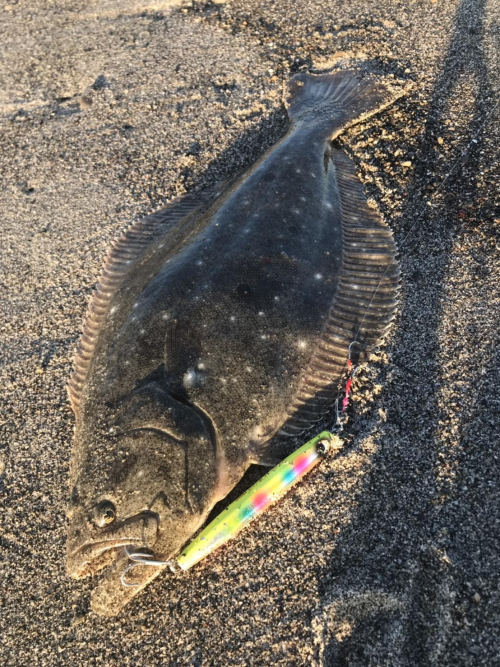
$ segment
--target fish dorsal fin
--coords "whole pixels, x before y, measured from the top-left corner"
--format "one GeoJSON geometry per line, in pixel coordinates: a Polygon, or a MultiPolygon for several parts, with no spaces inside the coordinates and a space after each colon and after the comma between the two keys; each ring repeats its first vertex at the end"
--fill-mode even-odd
{"type": "Polygon", "coordinates": [[[337,395],[339,382],[345,371],[350,345],[355,339],[357,343],[351,350],[358,356],[361,349],[365,354],[379,342],[387,332],[396,312],[400,272],[396,257],[397,251],[391,230],[377,211],[369,206],[361,183],[356,175],[353,163],[342,150],[333,150],[332,159],[335,167],[340,198],[343,236],[342,259],[338,286],[325,329],[303,377],[295,400],[289,412],[290,417],[279,432],[284,435],[297,435],[311,427],[331,410],[337,395]]]}
{"type": "Polygon", "coordinates": [[[77,413],[83,388],[101,327],[106,319],[111,301],[128,273],[139,260],[147,248],[167,230],[211,200],[214,195],[218,195],[223,188],[220,185],[200,193],[191,193],[175,200],[159,211],[131,224],[114,243],[108,254],[96,289],[91,299],[85,319],[81,338],[74,362],[74,369],[68,384],[68,392],[73,411],[77,413]]]}

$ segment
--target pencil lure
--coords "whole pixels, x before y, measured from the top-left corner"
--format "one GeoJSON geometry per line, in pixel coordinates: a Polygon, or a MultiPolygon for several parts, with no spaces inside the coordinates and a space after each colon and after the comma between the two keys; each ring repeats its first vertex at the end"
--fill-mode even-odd
{"type": "Polygon", "coordinates": [[[343,441],[325,430],[296,450],[282,461],[224,510],[189,543],[176,558],[164,561],[158,560],[150,553],[139,551],[131,551],[125,546],[125,553],[130,561],[123,571],[121,577],[121,583],[124,588],[135,588],[139,584],[127,581],[126,574],[139,565],[144,565],[160,567],[167,566],[174,572],[185,571],[236,536],[240,531],[268,508],[272,504],[281,498],[299,481],[321,461],[332,448],[339,449],[343,441]]]}
{"type": "Polygon", "coordinates": [[[234,537],[272,504],[281,498],[300,480],[321,461],[338,439],[326,430],[296,450],[276,466],[221,513],[193,540],[184,548],[176,560],[176,565],[183,570],[187,570],[234,537]]]}

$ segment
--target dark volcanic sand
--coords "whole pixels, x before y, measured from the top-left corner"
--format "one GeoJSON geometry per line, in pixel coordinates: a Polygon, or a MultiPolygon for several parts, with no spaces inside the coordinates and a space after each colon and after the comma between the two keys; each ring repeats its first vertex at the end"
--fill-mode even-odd
{"type": "Polygon", "coordinates": [[[7,0],[0,11],[1,221],[1,353],[0,532],[1,563],[0,660],[7,665],[417,665],[500,665],[500,439],[500,213],[498,193],[500,3],[493,0],[427,0],[375,3],[364,0],[234,0],[226,4],[169,9],[170,2],[7,0]],[[353,64],[412,83],[409,95],[390,110],[341,137],[369,193],[393,227],[401,249],[403,284],[400,314],[385,347],[358,375],[342,456],[326,462],[282,502],[233,543],[178,580],[165,572],[116,619],[101,619],[88,610],[93,580],[74,582],[65,575],[65,506],[73,419],[64,390],[83,316],[109,243],[133,218],[158,208],[175,194],[216,182],[254,160],[286,130],[281,86],[295,70],[353,64]]]}

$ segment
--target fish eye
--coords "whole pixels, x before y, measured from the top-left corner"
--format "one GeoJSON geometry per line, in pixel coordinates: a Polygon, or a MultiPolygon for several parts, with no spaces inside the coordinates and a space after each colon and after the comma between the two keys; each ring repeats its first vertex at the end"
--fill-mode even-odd
{"type": "Polygon", "coordinates": [[[115,520],[116,516],[116,509],[114,505],[109,501],[101,501],[97,506],[95,510],[95,514],[96,522],[100,528],[111,523],[115,520]]]}

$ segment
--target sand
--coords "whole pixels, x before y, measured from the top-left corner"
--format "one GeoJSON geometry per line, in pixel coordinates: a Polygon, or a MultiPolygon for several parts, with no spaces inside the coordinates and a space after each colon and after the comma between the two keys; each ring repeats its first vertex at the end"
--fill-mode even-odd
{"type": "Polygon", "coordinates": [[[500,205],[498,194],[500,4],[491,0],[425,0],[379,3],[362,0],[234,0],[215,4],[156,2],[7,0],[0,9],[1,331],[0,541],[1,561],[0,659],[4,665],[441,665],[500,665],[500,346],[500,205]],[[109,244],[130,220],[161,207],[170,197],[214,183],[249,164],[284,133],[287,121],[281,99],[283,84],[295,70],[353,64],[405,81],[411,92],[388,111],[341,137],[369,194],[393,228],[400,247],[403,282],[400,312],[387,342],[358,373],[341,455],[328,461],[234,542],[183,576],[162,575],[115,619],[98,618],[88,607],[94,580],[72,581],[65,574],[65,508],[73,420],[65,388],[85,309],[109,244]]]}

